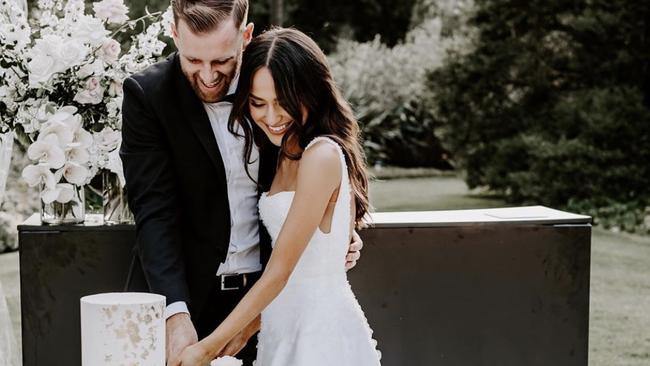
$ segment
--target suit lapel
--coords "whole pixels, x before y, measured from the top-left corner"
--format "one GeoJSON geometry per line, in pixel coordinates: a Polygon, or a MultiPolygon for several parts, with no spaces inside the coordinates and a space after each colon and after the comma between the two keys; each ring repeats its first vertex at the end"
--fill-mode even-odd
{"type": "Polygon", "coordinates": [[[179,57],[177,53],[174,58],[177,77],[177,86],[181,92],[179,94],[181,99],[180,103],[183,113],[183,115],[213,163],[220,177],[223,177],[223,184],[226,185],[225,170],[222,158],[209,119],[202,102],[196,95],[189,82],[181,70],[179,57]]]}

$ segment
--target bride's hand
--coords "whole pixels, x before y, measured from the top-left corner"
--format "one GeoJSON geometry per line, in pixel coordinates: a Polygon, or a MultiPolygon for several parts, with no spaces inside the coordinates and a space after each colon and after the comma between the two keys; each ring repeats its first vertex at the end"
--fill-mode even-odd
{"type": "Polygon", "coordinates": [[[234,338],[229,341],[219,354],[219,357],[228,356],[236,356],[246,345],[248,341],[260,328],[261,321],[261,317],[259,316],[254,320],[234,337],[234,338]]]}
{"type": "Polygon", "coordinates": [[[348,252],[346,256],[346,260],[345,267],[346,271],[356,266],[357,262],[360,258],[361,254],[360,252],[363,247],[363,242],[355,229],[352,233],[352,241],[349,247],[348,252]]]}
{"type": "Polygon", "coordinates": [[[204,343],[199,342],[189,346],[184,349],[180,355],[177,360],[174,360],[167,365],[171,366],[209,366],[214,357],[212,357],[209,349],[205,347],[204,343]]]}

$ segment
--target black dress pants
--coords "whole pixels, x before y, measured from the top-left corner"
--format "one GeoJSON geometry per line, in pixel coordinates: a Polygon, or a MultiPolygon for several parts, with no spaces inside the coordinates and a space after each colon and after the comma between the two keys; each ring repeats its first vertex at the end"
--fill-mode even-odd
{"type": "MultiPolygon", "coordinates": [[[[204,338],[214,331],[217,327],[230,313],[260,276],[262,272],[249,275],[246,285],[239,289],[231,290],[221,290],[221,284],[220,277],[215,277],[211,292],[200,318],[195,323],[196,328],[199,340],[204,338]]],[[[244,366],[252,366],[252,362],[256,359],[257,349],[257,333],[249,339],[248,344],[235,356],[242,360],[244,366]]]]}

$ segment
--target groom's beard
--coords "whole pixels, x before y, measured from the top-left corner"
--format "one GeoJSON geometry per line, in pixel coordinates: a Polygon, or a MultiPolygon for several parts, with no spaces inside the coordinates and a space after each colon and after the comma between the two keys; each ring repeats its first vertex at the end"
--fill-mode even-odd
{"type": "Polygon", "coordinates": [[[201,79],[198,72],[192,75],[185,72],[184,73],[196,94],[203,102],[209,103],[213,103],[218,101],[225,97],[227,93],[233,78],[228,76],[225,74],[218,72],[216,78],[210,81],[210,84],[218,84],[213,88],[207,88],[201,79]]]}

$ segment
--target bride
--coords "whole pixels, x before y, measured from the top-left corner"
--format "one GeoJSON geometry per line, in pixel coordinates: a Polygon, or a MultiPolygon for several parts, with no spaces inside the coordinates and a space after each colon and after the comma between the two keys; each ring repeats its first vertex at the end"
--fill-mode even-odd
{"type": "Polygon", "coordinates": [[[274,28],[254,39],[245,51],[229,127],[232,132],[236,121],[240,121],[246,140],[245,158],[250,161],[252,144],[261,145],[271,143],[280,147],[276,175],[259,202],[260,217],[273,239],[273,252],[262,276],[224,321],[207,337],[184,350],[176,366],[203,366],[219,355],[230,340],[261,313],[261,328],[258,338],[257,366],[379,366],[379,355],[366,319],[348,283],[342,258],[346,255],[352,231],[361,224],[368,210],[368,185],[364,159],[359,140],[359,128],[348,104],[344,101],[335,85],[325,56],[313,40],[295,29],[274,28]]]}

